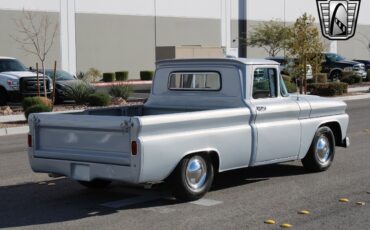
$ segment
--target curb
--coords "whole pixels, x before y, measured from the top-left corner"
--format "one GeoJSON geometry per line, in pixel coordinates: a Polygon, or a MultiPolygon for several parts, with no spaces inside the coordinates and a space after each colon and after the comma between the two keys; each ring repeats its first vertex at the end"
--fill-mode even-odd
{"type": "Polygon", "coordinates": [[[24,134],[29,132],[29,126],[22,126],[20,127],[3,128],[0,129],[0,136],[15,135],[20,134],[24,134]]]}
{"type": "Polygon", "coordinates": [[[20,114],[16,115],[10,115],[0,116],[0,122],[8,122],[19,121],[26,120],[25,116],[23,115],[25,114],[20,114]]]}
{"type": "Polygon", "coordinates": [[[370,94],[364,94],[362,95],[357,95],[349,96],[337,97],[334,99],[346,101],[359,100],[366,99],[370,99],[370,94]]]}

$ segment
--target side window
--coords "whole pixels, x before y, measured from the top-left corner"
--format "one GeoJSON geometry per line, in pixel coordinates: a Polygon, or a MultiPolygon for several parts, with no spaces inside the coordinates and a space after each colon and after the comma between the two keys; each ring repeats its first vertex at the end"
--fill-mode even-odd
{"type": "Polygon", "coordinates": [[[219,73],[215,72],[208,72],[186,73],[182,73],[176,72],[178,73],[171,73],[169,79],[169,89],[172,90],[192,90],[199,91],[197,90],[204,91],[217,91],[221,89],[221,78],[219,73]]]}
{"type": "Polygon", "coordinates": [[[275,68],[258,68],[254,71],[253,86],[253,93],[252,95],[254,99],[268,98],[272,98],[277,97],[277,72],[275,68]]]}

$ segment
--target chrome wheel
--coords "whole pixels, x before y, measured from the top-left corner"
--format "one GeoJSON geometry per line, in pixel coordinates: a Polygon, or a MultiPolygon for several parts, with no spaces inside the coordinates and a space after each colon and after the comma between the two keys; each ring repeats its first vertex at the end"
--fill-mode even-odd
{"type": "Polygon", "coordinates": [[[316,155],[319,162],[324,165],[328,163],[330,159],[330,154],[331,150],[330,147],[330,143],[328,139],[325,135],[321,135],[318,140],[316,146],[316,155]]]}
{"type": "Polygon", "coordinates": [[[195,192],[201,190],[206,183],[207,173],[207,165],[203,158],[202,158],[198,156],[194,156],[189,160],[187,165],[186,168],[185,176],[187,184],[188,184],[190,189],[195,192]]]}

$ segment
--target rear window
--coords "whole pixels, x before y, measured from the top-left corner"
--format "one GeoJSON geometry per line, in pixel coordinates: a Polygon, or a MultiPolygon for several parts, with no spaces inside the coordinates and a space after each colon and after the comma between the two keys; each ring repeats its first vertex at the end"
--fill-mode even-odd
{"type": "Polygon", "coordinates": [[[217,72],[197,72],[193,73],[185,72],[177,72],[175,73],[171,73],[169,79],[169,89],[172,90],[192,90],[213,91],[217,91],[221,89],[221,77],[219,73],[217,72]]]}

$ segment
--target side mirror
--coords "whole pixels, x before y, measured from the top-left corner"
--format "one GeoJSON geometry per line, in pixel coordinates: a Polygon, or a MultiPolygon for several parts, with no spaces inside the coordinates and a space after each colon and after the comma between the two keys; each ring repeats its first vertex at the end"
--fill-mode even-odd
{"type": "Polygon", "coordinates": [[[30,71],[33,71],[33,69],[31,65],[29,68],[30,71]]]}

